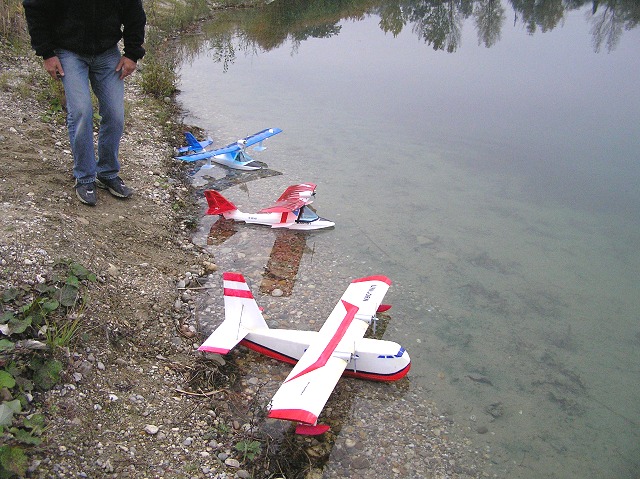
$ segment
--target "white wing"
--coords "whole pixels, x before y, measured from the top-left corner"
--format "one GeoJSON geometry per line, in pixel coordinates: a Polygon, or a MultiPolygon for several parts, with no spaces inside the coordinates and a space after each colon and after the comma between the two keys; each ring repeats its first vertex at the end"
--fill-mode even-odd
{"type": "Polygon", "coordinates": [[[312,425],[316,424],[317,419],[355,350],[357,343],[364,335],[382,300],[390,285],[390,280],[383,276],[374,276],[355,280],[351,283],[319,332],[317,341],[308,348],[274,396],[271,402],[269,417],[294,421],[312,425]]]}

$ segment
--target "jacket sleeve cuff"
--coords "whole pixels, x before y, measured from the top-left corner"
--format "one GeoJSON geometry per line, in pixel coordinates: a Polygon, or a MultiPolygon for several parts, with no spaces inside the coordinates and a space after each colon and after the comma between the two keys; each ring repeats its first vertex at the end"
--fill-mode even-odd
{"type": "Polygon", "coordinates": [[[123,56],[137,63],[139,59],[139,58],[136,57],[130,54],[123,54],[123,56]]]}
{"type": "Polygon", "coordinates": [[[142,58],[143,58],[145,52],[144,48],[140,47],[136,48],[128,48],[125,44],[125,47],[123,55],[124,56],[136,62],[142,58]]]}

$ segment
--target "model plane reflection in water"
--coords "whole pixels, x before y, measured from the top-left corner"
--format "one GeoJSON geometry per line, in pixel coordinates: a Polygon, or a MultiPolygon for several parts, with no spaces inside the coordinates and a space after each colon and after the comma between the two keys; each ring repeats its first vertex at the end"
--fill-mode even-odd
{"type": "Polygon", "coordinates": [[[317,215],[308,205],[313,202],[316,185],[311,183],[306,183],[289,186],[277,200],[274,204],[255,213],[250,214],[241,212],[235,205],[218,192],[214,190],[203,191],[208,203],[207,215],[221,215],[225,218],[248,223],[267,225],[273,228],[286,228],[296,230],[312,230],[333,227],[335,223],[317,215]]]}
{"type": "Polygon", "coordinates": [[[283,131],[278,128],[268,128],[254,134],[238,140],[222,148],[213,150],[205,149],[214,142],[211,138],[199,142],[191,132],[184,132],[187,145],[178,149],[175,158],[183,161],[192,162],[200,160],[209,160],[231,168],[243,170],[255,170],[262,167],[255,164],[253,159],[246,153],[246,149],[251,146],[256,145],[253,149],[256,151],[262,151],[267,148],[263,145],[264,140],[283,131]]]}
{"type": "Polygon", "coordinates": [[[320,434],[328,430],[328,426],[317,425],[318,417],[341,376],[346,375],[380,381],[393,381],[404,377],[410,369],[410,359],[408,353],[397,343],[384,340],[364,338],[365,333],[378,312],[390,307],[380,304],[392,281],[383,276],[374,276],[352,280],[319,332],[309,331],[274,329],[269,328],[243,276],[239,273],[227,272],[223,274],[224,288],[225,320],[198,349],[212,353],[227,354],[238,342],[265,355],[296,365],[273,397],[269,406],[268,417],[298,422],[297,432],[303,434],[320,434]]]}

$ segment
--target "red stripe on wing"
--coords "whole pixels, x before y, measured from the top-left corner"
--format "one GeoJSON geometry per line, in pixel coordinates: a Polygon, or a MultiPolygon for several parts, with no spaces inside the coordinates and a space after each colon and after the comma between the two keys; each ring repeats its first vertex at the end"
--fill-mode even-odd
{"type": "Polygon", "coordinates": [[[210,353],[214,353],[218,354],[225,355],[229,352],[229,349],[205,346],[202,346],[197,349],[200,351],[205,351],[210,353]]]}
{"type": "Polygon", "coordinates": [[[333,337],[331,339],[321,354],[315,362],[293,377],[287,380],[287,382],[297,378],[303,375],[325,366],[327,362],[332,355],[335,349],[346,333],[354,318],[359,308],[354,305],[342,300],[342,303],[346,310],[346,314],[333,337]]]}
{"type": "Polygon", "coordinates": [[[281,419],[300,422],[306,424],[312,425],[316,424],[317,420],[317,416],[308,411],[300,409],[281,409],[277,410],[271,410],[268,415],[268,417],[277,419],[281,419]]]}

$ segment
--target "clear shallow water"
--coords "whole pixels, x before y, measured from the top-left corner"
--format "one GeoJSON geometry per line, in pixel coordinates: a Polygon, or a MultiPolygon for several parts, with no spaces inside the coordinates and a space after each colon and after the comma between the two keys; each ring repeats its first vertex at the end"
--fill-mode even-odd
{"type": "MultiPolygon", "coordinates": [[[[306,180],[318,183],[318,213],[337,222],[336,230],[312,238],[316,255],[304,273],[325,277],[328,269],[336,279],[334,301],[350,278],[377,272],[395,280],[387,299],[394,303],[393,318],[385,337],[404,343],[414,361],[410,380],[428,389],[431,396],[478,446],[489,452],[499,477],[632,477],[639,470],[640,375],[640,216],[638,212],[640,163],[640,99],[635,84],[640,75],[639,30],[625,31],[614,50],[594,53],[591,7],[565,12],[562,26],[531,36],[506,4],[500,39],[489,48],[478,43],[472,18],[461,21],[461,39],[453,54],[431,48],[407,24],[396,37],[379,29],[380,16],[365,16],[358,21],[336,20],[340,33],[329,38],[310,38],[299,42],[283,35],[269,51],[250,42],[241,28],[234,38],[220,24],[204,28],[235,44],[235,59],[224,68],[215,51],[205,48],[182,66],[181,100],[195,122],[222,144],[272,125],[285,131],[267,142],[268,151],[255,156],[285,174],[276,180],[260,180],[248,187],[251,200],[268,204],[288,184],[306,180]]],[[[253,32],[260,21],[244,19],[245,31],[253,32]]]]}

